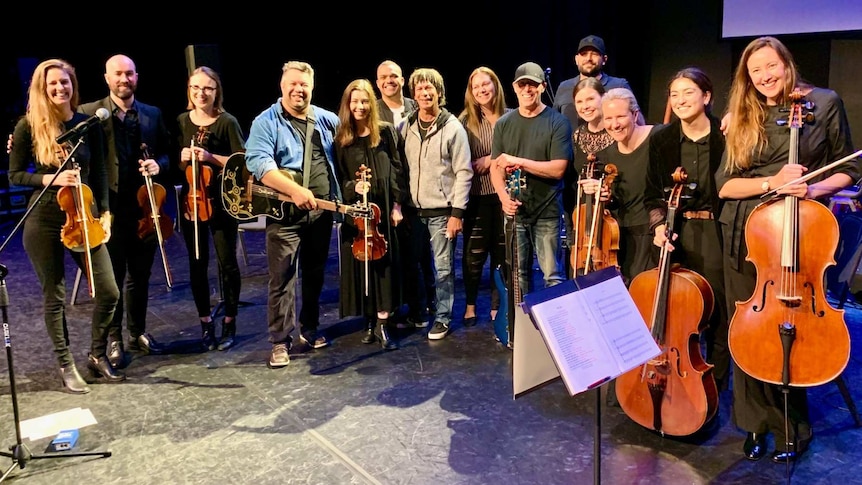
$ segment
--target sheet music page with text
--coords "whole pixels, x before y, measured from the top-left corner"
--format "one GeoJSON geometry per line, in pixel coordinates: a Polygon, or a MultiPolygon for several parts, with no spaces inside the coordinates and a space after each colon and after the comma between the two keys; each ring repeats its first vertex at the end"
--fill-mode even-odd
{"type": "Polygon", "coordinates": [[[532,306],[531,313],[543,336],[570,394],[573,395],[608,381],[658,355],[660,351],[620,277],[616,277],[582,290],[568,293],[532,306]]]}

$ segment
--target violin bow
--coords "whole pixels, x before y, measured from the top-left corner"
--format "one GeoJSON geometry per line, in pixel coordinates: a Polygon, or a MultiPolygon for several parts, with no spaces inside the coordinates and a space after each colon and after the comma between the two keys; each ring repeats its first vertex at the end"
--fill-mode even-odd
{"type": "MultiPolygon", "coordinates": [[[[166,277],[166,284],[169,291],[172,287],[172,278],[168,263],[164,246],[164,240],[159,221],[160,216],[159,209],[156,205],[152,176],[148,170],[145,170],[144,177],[151,213],[152,222],[154,227],[166,277]]],[[[141,150],[144,160],[152,158],[146,143],[141,143],[141,150]]]]}

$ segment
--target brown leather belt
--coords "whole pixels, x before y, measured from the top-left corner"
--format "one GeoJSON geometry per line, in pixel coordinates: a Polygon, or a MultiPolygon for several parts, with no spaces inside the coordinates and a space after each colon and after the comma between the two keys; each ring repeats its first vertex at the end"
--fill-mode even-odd
{"type": "Polygon", "coordinates": [[[699,219],[710,220],[714,218],[712,212],[707,210],[703,210],[699,211],[687,211],[683,212],[683,218],[688,219],[699,219]]]}

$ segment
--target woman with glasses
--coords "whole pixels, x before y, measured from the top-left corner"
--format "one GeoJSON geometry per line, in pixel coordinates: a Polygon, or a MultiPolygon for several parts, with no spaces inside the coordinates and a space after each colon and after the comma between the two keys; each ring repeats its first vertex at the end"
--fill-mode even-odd
{"type": "Polygon", "coordinates": [[[231,155],[245,150],[244,135],[236,118],[224,110],[222,86],[219,75],[209,67],[201,66],[194,70],[189,78],[187,87],[188,111],[178,115],[180,155],[179,169],[183,177],[182,201],[186,201],[183,213],[178,215],[189,256],[191,288],[202,327],[202,346],[204,350],[228,350],[234,343],[241,279],[236,253],[237,221],[224,211],[220,202],[220,177],[223,166],[231,155]],[[208,267],[209,263],[209,233],[212,233],[224,303],[221,338],[216,340],[215,325],[211,313],[208,267]],[[197,174],[193,175],[192,160],[197,174]]]}

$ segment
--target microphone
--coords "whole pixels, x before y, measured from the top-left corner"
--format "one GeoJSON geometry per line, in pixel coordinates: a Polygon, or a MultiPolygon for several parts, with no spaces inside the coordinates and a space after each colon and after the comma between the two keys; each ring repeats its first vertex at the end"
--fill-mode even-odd
{"type": "Polygon", "coordinates": [[[82,136],[93,126],[101,122],[110,118],[110,112],[105,108],[99,108],[94,115],[76,125],[76,126],[57,137],[55,141],[59,144],[62,144],[70,140],[78,138],[82,136]]]}
{"type": "Polygon", "coordinates": [[[544,73],[546,77],[550,77],[551,72],[552,72],[550,67],[546,68],[545,67],[544,73]]]}

